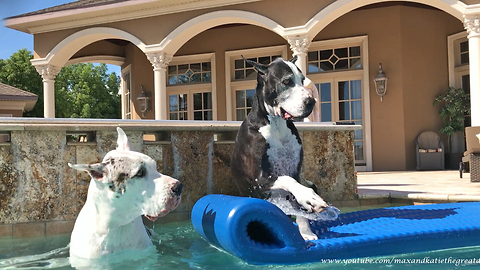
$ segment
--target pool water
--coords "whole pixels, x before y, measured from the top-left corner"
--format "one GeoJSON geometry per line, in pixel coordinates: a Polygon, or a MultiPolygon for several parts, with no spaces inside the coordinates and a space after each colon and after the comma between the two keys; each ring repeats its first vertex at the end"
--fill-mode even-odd
{"type": "MultiPolygon", "coordinates": [[[[116,260],[111,258],[107,261],[98,260],[84,269],[173,269],[177,270],[188,269],[211,270],[264,269],[286,269],[290,270],[317,269],[326,269],[330,270],[341,269],[347,270],[374,269],[431,269],[439,270],[462,269],[480,269],[480,246],[410,254],[401,254],[392,256],[365,258],[361,260],[353,260],[285,266],[281,265],[263,266],[250,265],[210,245],[198,235],[189,221],[155,225],[153,241],[156,247],[149,251],[128,252],[128,254],[121,254],[116,260]]],[[[70,235],[59,235],[54,237],[44,238],[16,239],[9,237],[0,238],[0,269],[75,269],[70,266],[68,255],[68,246],[70,235]]]]}

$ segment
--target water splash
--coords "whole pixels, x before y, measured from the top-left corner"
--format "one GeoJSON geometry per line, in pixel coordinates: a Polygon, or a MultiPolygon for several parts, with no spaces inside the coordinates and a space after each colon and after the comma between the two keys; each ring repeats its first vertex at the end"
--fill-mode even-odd
{"type": "Polygon", "coordinates": [[[0,269],[39,269],[56,268],[70,266],[68,258],[69,244],[65,247],[59,248],[45,253],[33,255],[26,256],[16,257],[0,260],[0,269]]]}
{"type": "Polygon", "coordinates": [[[331,205],[326,208],[320,213],[316,212],[309,212],[299,204],[295,198],[290,192],[280,189],[276,189],[274,190],[270,190],[266,197],[268,201],[276,206],[281,210],[287,215],[298,216],[306,218],[313,221],[329,221],[336,220],[340,213],[339,209],[331,205]]]}

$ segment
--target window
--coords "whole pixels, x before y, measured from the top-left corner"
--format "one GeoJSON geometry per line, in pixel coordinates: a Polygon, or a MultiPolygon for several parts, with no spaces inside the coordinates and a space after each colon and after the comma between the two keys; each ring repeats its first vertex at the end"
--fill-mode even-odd
{"type": "Polygon", "coordinates": [[[169,95],[169,112],[170,120],[188,120],[187,103],[187,98],[188,100],[187,94],[177,94],[175,95],[169,95]]]}
{"type": "Polygon", "coordinates": [[[269,47],[245,50],[227,52],[225,58],[227,70],[226,74],[227,88],[227,120],[243,121],[250,111],[252,106],[257,82],[256,80],[257,74],[252,65],[248,64],[242,57],[243,55],[246,59],[267,65],[279,57],[286,58],[287,48],[286,46],[275,46],[273,47],[269,47]]]}
{"type": "Polygon", "coordinates": [[[320,120],[323,122],[351,122],[364,127],[360,130],[354,131],[354,146],[355,164],[357,170],[371,170],[371,145],[369,107],[369,82],[368,71],[363,69],[364,66],[368,66],[368,59],[367,36],[314,42],[313,41],[309,49],[308,58],[307,77],[314,82],[318,90],[319,101],[320,105],[320,120]]]}
{"type": "Polygon", "coordinates": [[[461,41],[459,45],[460,49],[459,53],[460,63],[461,65],[465,64],[469,64],[469,50],[468,41],[461,41]]]}
{"type": "MultiPolygon", "coordinates": [[[[470,96],[470,86],[469,63],[469,47],[467,35],[467,31],[455,34],[448,37],[447,42],[448,40],[449,80],[449,85],[457,88],[461,88],[470,96]]],[[[466,127],[471,126],[471,116],[466,114],[464,124],[466,127]]]]}
{"type": "Polygon", "coordinates": [[[320,114],[321,118],[321,122],[331,122],[332,120],[332,100],[331,83],[319,83],[321,84],[316,84],[316,86],[319,91],[320,106],[321,110],[320,114]]]}
{"type": "Polygon", "coordinates": [[[132,119],[132,109],[131,78],[131,69],[129,65],[127,68],[122,71],[121,81],[122,101],[122,115],[123,119],[132,119]]]}
{"type": "MultiPolygon", "coordinates": [[[[243,79],[251,80],[255,80],[257,76],[256,72],[253,67],[253,66],[247,63],[246,62],[243,58],[239,58],[241,59],[235,59],[234,62],[234,80],[245,80],[243,79]]],[[[267,65],[273,61],[277,58],[282,57],[279,55],[272,55],[270,56],[266,55],[268,56],[255,57],[247,59],[252,61],[267,65]]]]}
{"type": "Polygon", "coordinates": [[[235,96],[236,104],[235,108],[236,112],[236,118],[237,120],[242,119],[242,120],[246,118],[251,109],[255,92],[255,89],[248,89],[244,90],[237,90],[235,91],[236,97],[235,96]]]}
{"type": "Polygon", "coordinates": [[[168,85],[188,84],[203,83],[211,83],[212,79],[211,78],[211,62],[203,62],[201,63],[191,63],[176,65],[168,65],[168,85]]]}
{"type": "Polygon", "coordinates": [[[167,70],[168,86],[167,84],[168,106],[168,115],[170,120],[215,120],[214,91],[215,87],[213,70],[214,54],[174,57],[167,70]]]}
{"type": "Polygon", "coordinates": [[[204,92],[202,93],[193,93],[194,106],[193,110],[194,116],[194,120],[213,120],[212,96],[211,92],[204,92]]]}
{"type": "Polygon", "coordinates": [[[308,73],[315,73],[333,71],[342,70],[357,69],[361,69],[362,67],[361,51],[360,46],[353,46],[351,47],[332,48],[321,50],[308,52],[308,73]]]}

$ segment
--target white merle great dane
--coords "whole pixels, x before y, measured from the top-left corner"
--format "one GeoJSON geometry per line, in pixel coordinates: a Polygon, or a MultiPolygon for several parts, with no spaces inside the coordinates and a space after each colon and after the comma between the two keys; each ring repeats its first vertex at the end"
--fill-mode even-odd
{"type": "Polygon", "coordinates": [[[70,258],[93,259],[124,250],[145,250],[153,245],[144,225],[141,216],[143,215],[152,221],[167,214],[178,206],[181,200],[182,184],[176,179],[161,174],[157,171],[156,162],[148,156],[138,152],[131,151],[126,134],[121,128],[117,128],[118,135],[117,148],[106,155],[101,163],[68,165],[77,170],[86,171],[92,178],[89,186],[87,199],[76,220],[70,242],[70,258]]]}
{"type": "Polygon", "coordinates": [[[279,58],[267,65],[244,59],[248,64],[252,65],[257,72],[257,86],[251,111],[243,122],[237,135],[234,151],[231,162],[231,167],[235,182],[242,196],[247,196],[261,198],[268,200],[276,205],[288,215],[295,215],[301,235],[307,240],[314,240],[318,238],[310,229],[308,218],[310,213],[320,213],[328,206],[325,202],[314,190],[299,183],[303,156],[302,142],[292,120],[307,118],[314,108],[315,102],[311,90],[302,87],[305,77],[295,63],[296,57],[289,62],[279,58]]]}

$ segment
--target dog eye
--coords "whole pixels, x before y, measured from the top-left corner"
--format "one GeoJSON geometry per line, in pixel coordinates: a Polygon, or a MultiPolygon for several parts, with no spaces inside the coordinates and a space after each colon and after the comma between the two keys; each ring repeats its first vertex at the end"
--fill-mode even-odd
{"type": "Polygon", "coordinates": [[[285,79],[281,82],[285,85],[290,85],[292,81],[291,79],[285,79]]]}
{"type": "Polygon", "coordinates": [[[146,173],[146,168],[143,166],[141,166],[139,170],[135,176],[133,176],[137,178],[141,178],[145,177],[146,173]]]}

